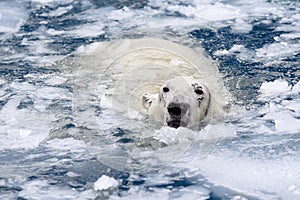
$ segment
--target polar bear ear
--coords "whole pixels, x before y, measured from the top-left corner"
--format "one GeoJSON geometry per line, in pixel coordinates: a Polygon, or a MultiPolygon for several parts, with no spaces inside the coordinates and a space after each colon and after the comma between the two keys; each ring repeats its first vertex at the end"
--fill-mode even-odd
{"type": "Polygon", "coordinates": [[[223,106],[223,110],[224,108],[225,112],[229,112],[232,106],[233,105],[229,102],[228,102],[224,105],[223,106]]]}
{"type": "Polygon", "coordinates": [[[147,93],[143,95],[142,100],[143,106],[147,109],[149,109],[153,102],[157,100],[158,96],[158,94],[153,94],[147,93]]]}

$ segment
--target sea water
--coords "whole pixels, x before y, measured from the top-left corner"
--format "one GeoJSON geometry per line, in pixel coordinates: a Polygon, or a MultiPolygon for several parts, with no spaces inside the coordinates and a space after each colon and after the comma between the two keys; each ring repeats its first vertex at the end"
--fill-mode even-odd
{"type": "Polygon", "coordinates": [[[296,1],[270,1],[258,0],[246,1],[185,0],[167,1],[159,0],[127,1],[109,0],[69,0],[65,1],[43,0],[5,0],[0,2],[0,161],[0,199],[7,199],[279,199],[300,199],[300,193],[300,124],[300,70],[299,66],[300,32],[300,4],[296,1]],[[107,108],[104,101],[97,98],[96,92],[101,93],[109,87],[105,82],[80,94],[80,98],[87,99],[74,114],[74,102],[78,102],[76,91],[84,91],[84,86],[77,83],[73,71],[63,65],[63,61],[76,54],[93,52],[99,42],[146,37],[162,38],[192,48],[202,47],[208,57],[217,62],[225,85],[235,98],[239,111],[229,116],[225,121],[215,125],[209,125],[200,130],[192,130],[184,128],[174,129],[166,127],[152,129],[148,135],[140,135],[148,124],[133,117],[123,116],[107,108]]]}

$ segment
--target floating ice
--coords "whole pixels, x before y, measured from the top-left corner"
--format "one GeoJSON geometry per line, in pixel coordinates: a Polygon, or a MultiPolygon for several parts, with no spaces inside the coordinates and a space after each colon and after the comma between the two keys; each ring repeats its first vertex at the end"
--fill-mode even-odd
{"type": "Polygon", "coordinates": [[[73,30],[68,31],[67,34],[69,34],[75,37],[95,37],[105,33],[105,31],[103,31],[104,27],[104,24],[101,22],[96,22],[98,23],[93,23],[84,25],[76,28],[73,30]]]}
{"type": "Polygon", "coordinates": [[[299,93],[300,91],[300,80],[298,83],[293,86],[292,91],[294,93],[299,93]]]}
{"type": "Polygon", "coordinates": [[[54,29],[48,29],[47,32],[48,34],[53,35],[61,35],[67,32],[63,31],[59,31],[54,29]]]}
{"type": "Polygon", "coordinates": [[[170,5],[167,9],[168,11],[177,12],[187,17],[193,17],[195,14],[195,10],[196,12],[195,8],[189,5],[188,6],[176,5],[170,5]]]}
{"type": "Polygon", "coordinates": [[[236,16],[240,16],[240,10],[236,7],[219,3],[214,4],[216,5],[201,6],[198,8],[195,14],[196,17],[202,18],[208,20],[215,21],[232,19],[238,17],[236,16]]]}
{"type": "Polygon", "coordinates": [[[276,31],[281,31],[288,32],[281,35],[280,37],[286,38],[293,39],[299,38],[299,34],[300,18],[300,14],[296,11],[297,13],[294,14],[288,17],[284,17],[280,20],[280,24],[276,29],[276,31]]]}
{"type": "Polygon", "coordinates": [[[300,120],[296,118],[295,112],[299,111],[300,104],[299,100],[295,99],[291,100],[282,100],[286,96],[292,94],[296,94],[297,92],[299,83],[293,86],[289,85],[287,81],[283,80],[276,80],[272,82],[264,82],[261,86],[260,90],[261,94],[260,99],[269,102],[266,106],[266,112],[263,118],[267,120],[271,120],[274,122],[276,131],[278,133],[294,133],[300,131],[300,120]]]}
{"type": "Polygon", "coordinates": [[[48,120],[54,119],[54,117],[50,115],[47,118],[47,120],[43,120],[40,114],[38,122],[36,119],[36,114],[34,111],[18,110],[17,109],[21,99],[15,98],[8,101],[3,107],[0,111],[0,134],[2,138],[0,141],[0,149],[13,148],[32,148],[37,147],[40,142],[47,137],[49,129],[50,129],[48,120]]]}
{"type": "Polygon", "coordinates": [[[252,30],[253,26],[248,22],[247,22],[244,20],[237,17],[234,24],[231,26],[233,31],[235,32],[242,33],[248,33],[252,30]]]}
{"type": "Polygon", "coordinates": [[[73,178],[80,177],[80,174],[79,174],[69,171],[66,175],[69,177],[73,178]]]}
{"type": "MultiPolygon", "coordinates": [[[[44,5],[54,3],[52,2],[57,2],[57,0],[34,0],[31,2],[39,3],[44,5]]],[[[73,2],[73,0],[65,0],[64,3],[65,4],[73,2]]]]}
{"type": "Polygon", "coordinates": [[[218,123],[220,124],[211,125],[211,124],[206,126],[205,128],[201,130],[199,134],[197,136],[198,141],[199,139],[199,138],[203,140],[217,140],[221,138],[229,138],[236,137],[236,127],[230,124],[218,123]]]}
{"type": "Polygon", "coordinates": [[[276,96],[283,94],[291,90],[292,87],[289,85],[287,81],[283,80],[276,80],[272,82],[265,82],[261,85],[260,89],[261,95],[261,97],[276,96]]]}
{"type": "Polygon", "coordinates": [[[0,78],[0,86],[4,85],[6,82],[5,80],[0,78]]]}
{"type": "Polygon", "coordinates": [[[72,149],[72,152],[85,152],[86,150],[86,146],[84,142],[80,140],[78,140],[72,138],[68,138],[64,139],[55,139],[47,141],[46,147],[56,150],[64,151],[64,150],[68,151],[68,150],[72,149]]]}
{"type": "MultiPolygon", "coordinates": [[[[272,120],[275,124],[276,132],[279,133],[287,134],[296,133],[299,131],[300,131],[300,120],[293,117],[292,115],[293,113],[289,110],[285,109],[284,106],[273,103],[270,103],[269,107],[269,111],[263,118],[268,120],[272,120]]],[[[300,105],[298,101],[298,106],[300,105]]]]}
{"type": "Polygon", "coordinates": [[[268,44],[261,48],[256,50],[256,56],[264,60],[267,59],[280,58],[289,56],[295,54],[299,51],[300,45],[300,44],[295,43],[295,44],[283,42],[278,42],[280,43],[276,43],[268,44]]]}
{"type": "Polygon", "coordinates": [[[59,7],[55,10],[47,14],[47,16],[52,17],[57,17],[67,13],[68,12],[72,9],[73,9],[73,7],[71,4],[70,6],[64,7],[59,7]]]}
{"type": "MultiPolygon", "coordinates": [[[[300,37],[300,32],[296,33],[298,32],[294,33],[295,32],[292,33],[282,34],[281,33],[280,38],[287,40],[295,39],[299,39],[300,37]]],[[[299,25],[300,27],[300,22],[299,25]]]]}
{"type": "Polygon", "coordinates": [[[181,127],[180,127],[177,129],[172,128],[165,126],[156,132],[156,133],[154,137],[155,139],[159,140],[159,141],[169,145],[172,144],[177,144],[185,142],[187,142],[191,143],[193,139],[193,136],[197,133],[187,128],[181,127]]]}
{"type": "Polygon", "coordinates": [[[129,191],[128,190],[128,195],[120,197],[121,196],[113,196],[109,199],[116,200],[129,200],[138,199],[148,200],[169,199],[174,199],[195,200],[202,200],[209,199],[209,192],[206,188],[196,185],[198,186],[190,186],[188,187],[189,188],[183,187],[179,189],[165,188],[161,187],[159,188],[155,188],[155,187],[151,188],[151,191],[145,191],[138,188],[140,187],[131,187],[129,191]]]}
{"type": "Polygon", "coordinates": [[[23,137],[29,136],[32,132],[31,130],[21,129],[19,131],[20,136],[23,137]]]}
{"type": "Polygon", "coordinates": [[[94,190],[106,190],[112,188],[118,187],[119,183],[118,181],[113,178],[109,177],[105,175],[102,175],[94,184],[94,190]]]}
{"type": "Polygon", "coordinates": [[[26,20],[28,16],[28,14],[26,10],[22,5],[23,4],[13,2],[5,1],[1,1],[0,4],[0,33],[12,33],[17,32],[24,23],[26,20]]]}
{"type": "MultiPolygon", "coordinates": [[[[238,156],[239,152],[234,152],[227,149],[227,151],[218,152],[221,154],[217,156],[209,155],[206,159],[191,161],[195,165],[199,165],[202,171],[207,178],[217,184],[243,192],[245,194],[254,195],[263,199],[277,199],[279,195],[282,199],[299,199],[300,195],[299,190],[299,186],[292,187],[299,184],[299,176],[300,172],[298,167],[299,160],[291,158],[281,158],[278,160],[258,160],[247,157],[238,156]]],[[[254,152],[258,154],[261,152],[254,152]]]]}
{"type": "Polygon", "coordinates": [[[111,199],[114,200],[131,200],[135,199],[152,200],[165,199],[169,199],[169,195],[170,191],[169,189],[159,188],[161,189],[156,188],[150,189],[154,192],[147,192],[143,190],[140,190],[139,187],[131,187],[129,191],[128,190],[128,195],[123,197],[117,196],[112,196],[111,199]]]}
{"type": "Polygon", "coordinates": [[[109,19],[114,20],[122,20],[132,18],[134,16],[134,12],[129,9],[128,7],[125,7],[119,10],[117,10],[111,11],[110,15],[109,16],[108,15],[109,19]]]}
{"type": "Polygon", "coordinates": [[[32,180],[34,181],[29,181],[25,183],[22,187],[22,189],[19,194],[20,198],[31,199],[61,199],[62,197],[65,199],[94,199],[96,198],[96,194],[91,190],[85,190],[84,192],[80,192],[76,190],[69,187],[62,187],[57,185],[51,184],[48,181],[44,180],[32,180]]]}
{"type": "Polygon", "coordinates": [[[47,83],[47,84],[52,86],[59,85],[60,85],[66,82],[67,80],[66,78],[58,76],[54,76],[44,82],[47,83]]]}
{"type": "MultiPolygon", "coordinates": [[[[51,128],[51,124],[56,118],[55,113],[54,113],[46,109],[57,100],[64,101],[71,97],[66,89],[61,88],[38,86],[24,82],[14,82],[0,90],[0,95],[2,92],[4,96],[0,96],[0,100],[3,100],[4,104],[0,110],[0,133],[2,137],[0,141],[0,149],[13,148],[34,148],[38,146],[40,142],[44,140],[48,135],[51,128]],[[7,88],[14,94],[12,97],[8,98],[6,96],[7,88]]],[[[40,79],[41,77],[26,75],[26,79],[40,79]]]]}
{"type": "Polygon", "coordinates": [[[94,42],[94,43],[87,45],[83,45],[77,48],[76,52],[74,53],[79,54],[88,54],[94,52],[96,49],[101,47],[101,43],[97,42],[94,42]]]}
{"type": "Polygon", "coordinates": [[[56,0],[33,0],[33,2],[44,4],[47,4],[52,2],[56,0]]]}
{"type": "Polygon", "coordinates": [[[221,138],[227,138],[234,137],[236,136],[236,132],[235,127],[229,124],[225,124],[221,123],[220,124],[212,125],[208,125],[201,130],[199,131],[194,131],[190,129],[184,127],[180,127],[177,129],[172,128],[164,126],[160,130],[156,131],[154,138],[166,144],[171,145],[169,144],[176,145],[174,144],[190,143],[202,141],[210,141],[214,140],[216,141],[221,138]]]}

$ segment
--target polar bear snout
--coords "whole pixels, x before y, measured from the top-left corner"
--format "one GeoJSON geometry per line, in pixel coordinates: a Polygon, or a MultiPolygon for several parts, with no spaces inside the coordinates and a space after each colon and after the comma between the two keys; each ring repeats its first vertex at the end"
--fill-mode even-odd
{"type": "Polygon", "coordinates": [[[189,107],[189,105],[185,103],[170,103],[167,107],[167,113],[166,120],[166,124],[171,127],[176,128],[181,127],[179,126],[186,127],[188,124],[188,119],[187,115],[189,107]]]}
{"type": "Polygon", "coordinates": [[[187,113],[188,107],[188,105],[183,103],[170,103],[167,108],[168,112],[172,117],[176,118],[180,118],[187,113]]]}

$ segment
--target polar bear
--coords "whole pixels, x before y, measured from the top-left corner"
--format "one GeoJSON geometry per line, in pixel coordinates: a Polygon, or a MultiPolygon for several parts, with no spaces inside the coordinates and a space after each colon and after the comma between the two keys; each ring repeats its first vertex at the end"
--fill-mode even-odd
{"type": "MultiPolygon", "coordinates": [[[[216,62],[207,57],[204,50],[199,45],[189,46],[178,44],[180,43],[157,38],[143,38],[139,39],[127,39],[97,43],[78,49],[77,54],[62,62],[62,67],[65,67],[76,75],[75,82],[73,104],[73,108],[74,116],[78,116],[78,120],[86,117],[82,108],[92,104],[100,100],[100,106],[103,110],[108,109],[117,111],[118,117],[123,116],[135,119],[147,120],[151,118],[155,119],[158,125],[164,124],[176,128],[180,126],[191,127],[200,123],[201,126],[212,122],[218,122],[219,117],[223,117],[226,112],[226,108],[227,102],[231,102],[232,98],[230,93],[225,86],[222,79],[222,75],[218,70],[216,62]]],[[[89,121],[98,121],[97,117],[90,114],[95,119],[89,121]]]]}
{"type": "Polygon", "coordinates": [[[212,122],[224,116],[224,114],[230,109],[230,104],[223,104],[217,101],[206,85],[190,77],[175,77],[165,82],[159,89],[159,93],[153,94],[147,93],[143,95],[142,100],[143,106],[148,110],[147,114],[157,121],[163,121],[165,125],[175,128],[182,127],[193,127],[203,123],[212,122]]]}

